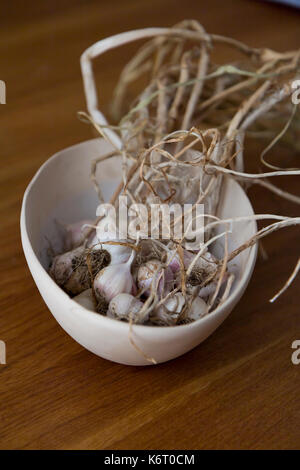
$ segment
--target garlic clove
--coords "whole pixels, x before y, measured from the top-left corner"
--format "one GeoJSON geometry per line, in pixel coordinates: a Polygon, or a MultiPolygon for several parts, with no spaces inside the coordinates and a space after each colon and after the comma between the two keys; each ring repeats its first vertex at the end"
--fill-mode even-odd
{"type": "Polygon", "coordinates": [[[206,303],[202,298],[198,297],[196,297],[192,303],[190,310],[187,313],[187,318],[191,321],[195,321],[204,316],[207,312],[208,307],[206,303]]]}
{"type": "Polygon", "coordinates": [[[92,289],[91,288],[84,291],[78,295],[73,298],[74,302],[75,301],[85,308],[92,311],[95,311],[95,306],[92,291],[92,289]]]}
{"type": "Polygon", "coordinates": [[[113,298],[110,302],[107,314],[108,317],[120,320],[130,321],[131,320],[135,323],[144,323],[148,320],[148,316],[139,317],[139,313],[144,304],[133,296],[127,293],[120,293],[113,298]]]}
{"type": "Polygon", "coordinates": [[[173,295],[165,300],[165,302],[155,309],[150,315],[151,323],[158,325],[165,325],[170,326],[175,324],[183,308],[185,303],[185,299],[182,293],[177,292],[173,295]]]}
{"type": "Polygon", "coordinates": [[[175,325],[182,310],[184,306],[185,302],[184,295],[180,292],[176,292],[175,294],[165,300],[165,302],[158,307],[152,312],[150,314],[150,319],[151,323],[155,325],[166,326],[170,326],[175,325]]]}
{"type": "Polygon", "coordinates": [[[139,289],[145,290],[146,293],[150,293],[149,289],[153,280],[154,277],[158,278],[160,272],[161,272],[162,268],[162,264],[157,260],[151,260],[147,262],[138,267],[137,273],[136,278],[137,276],[137,285],[139,289]]]}
{"type": "Polygon", "coordinates": [[[180,313],[185,303],[185,298],[183,294],[179,292],[178,292],[173,295],[166,299],[166,300],[158,309],[158,310],[164,307],[169,311],[173,313],[180,313]]]}

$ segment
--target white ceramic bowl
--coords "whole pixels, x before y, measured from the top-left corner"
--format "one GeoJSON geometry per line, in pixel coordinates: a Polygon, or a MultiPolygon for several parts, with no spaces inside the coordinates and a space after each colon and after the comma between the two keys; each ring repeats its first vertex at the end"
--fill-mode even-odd
{"type": "MultiPolygon", "coordinates": [[[[109,146],[103,139],[94,139],[66,149],[56,154],[44,163],[28,186],[24,196],[21,215],[21,231],[23,248],[31,273],[42,296],[48,307],[62,328],[81,345],[90,351],[106,359],[128,365],[147,365],[151,364],[132,345],[129,340],[129,324],[96,314],[86,309],[71,299],[51,278],[46,271],[49,265],[48,249],[50,240],[58,247],[61,243],[58,226],[56,220],[70,223],[81,219],[94,218],[98,201],[89,177],[91,160],[110,150],[109,146]]],[[[207,316],[191,324],[172,327],[157,327],[137,325],[133,326],[133,339],[146,355],[153,357],[159,363],[178,357],[201,343],[224,321],[241,297],[250,279],[256,258],[256,245],[237,256],[231,268],[237,273],[231,294],[225,303],[207,316]]],[[[225,218],[254,214],[252,207],[242,188],[233,179],[224,179],[219,215],[225,218]]],[[[120,171],[117,161],[109,160],[99,166],[97,176],[101,181],[107,199],[111,196],[119,181],[120,171]]],[[[233,226],[233,232],[229,237],[229,247],[230,251],[252,236],[256,230],[256,222],[239,222],[233,226]]],[[[215,245],[214,251],[222,250],[221,244],[215,245]]]]}

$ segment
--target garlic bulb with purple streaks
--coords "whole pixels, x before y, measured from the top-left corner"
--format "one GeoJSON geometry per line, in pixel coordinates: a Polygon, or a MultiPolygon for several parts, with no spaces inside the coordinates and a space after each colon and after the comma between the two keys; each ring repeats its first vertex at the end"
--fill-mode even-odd
{"type": "Polygon", "coordinates": [[[117,295],[121,293],[126,293],[130,294],[135,292],[135,287],[133,279],[131,273],[131,265],[135,256],[135,252],[132,249],[132,253],[128,261],[124,263],[110,265],[100,271],[97,275],[94,280],[94,291],[97,299],[104,298],[108,303],[117,295]]]}

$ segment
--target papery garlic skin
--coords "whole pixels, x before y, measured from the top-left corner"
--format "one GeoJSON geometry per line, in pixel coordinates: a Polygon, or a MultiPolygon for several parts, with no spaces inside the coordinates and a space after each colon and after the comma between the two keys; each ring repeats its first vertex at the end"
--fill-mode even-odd
{"type": "Polygon", "coordinates": [[[138,315],[143,306],[143,302],[137,299],[133,295],[126,293],[121,293],[116,296],[110,301],[107,316],[114,319],[130,321],[131,320],[135,323],[140,324],[145,323],[148,319],[148,315],[142,317],[138,315]]]}
{"type": "Polygon", "coordinates": [[[68,224],[64,226],[65,231],[64,242],[65,251],[69,251],[77,247],[82,244],[90,228],[89,226],[93,224],[93,220],[81,220],[83,221],[76,222],[72,224],[68,224]]]}
{"type": "Polygon", "coordinates": [[[94,280],[94,288],[95,294],[97,298],[103,297],[108,303],[117,295],[121,293],[127,293],[129,294],[135,292],[135,287],[133,278],[131,274],[131,265],[135,255],[133,251],[130,259],[125,263],[110,265],[100,271],[96,276],[94,280]]]}
{"type": "Polygon", "coordinates": [[[173,273],[171,268],[169,267],[164,268],[161,262],[155,259],[148,261],[140,266],[137,271],[137,284],[139,289],[143,290],[144,294],[149,295],[152,287],[157,289],[158,295],[161,296],[169,292],[172,286],[174,279],[173,273]]]}
{"type": "Polygon", "coordinates": [[[72,299],[88,310],[95,311],[95,306],[92,291],[92,289],[91,288],[84,291],[72,299]]]}

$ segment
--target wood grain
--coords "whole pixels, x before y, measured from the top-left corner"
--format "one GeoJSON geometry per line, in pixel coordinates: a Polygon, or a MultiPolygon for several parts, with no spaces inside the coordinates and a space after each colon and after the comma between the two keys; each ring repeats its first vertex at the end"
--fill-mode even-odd
{"type": "MultiPolygon", "coordinates": [[[[0,339],[7,344],[7,365],[0,365],[0,449],[7,449],[181,449],[270,449],[300,448],[300,403],[299,399],[300,367],[291,363],[291,342],[300,338],[299,307],[299,280],[272,306],[268,301],[283,284],[294,266],[299,255],[299,231],[291,228],[273,235],[263,244],[270,259],[266,262],[258,259],[254,274],[246,293],[227,321],[203,344],[179,359],[156,367],[134,368],[111,363],[90,354],[64,333],[45,306],[27,269],[20,242],[19,218],[22,195],[33,174],[48,157],[58,150],[91,137],[91,129],[76,119],[76,112],[85,108],[79,64],[80,53],[99,38],[133,28],[171,25],[186,17],[201,20],[208,31],[232,36],[258,47],[266,45],[279,50],[299,48],[299,11],[256,1],[191,1],[163,0],[68,1],[48,0],[41,2],[15,0],[1,5],[0,56],[0,78],[7,83],[7,105],[0,105],[0,140],[1,158],[0,191],[1,235],[0,239],[1,279],[0,339]]],[[[106,113],[117,74],[133,50],[131,46],[103,56],[96,67],[101,107],[106,113]]],[[[257,188],[250,193],[256,211],[300,215],[297,207],[257,188]]],[[[299,181],[282,178],[278,181],[282,188],[299,194],[299,181]]],[[[249,150],[253,167],[257,169],[257,144],[253,143],[249,150]]],[[[287,154],[287,158],[295,165],[297,155],[287,154]]]]}

